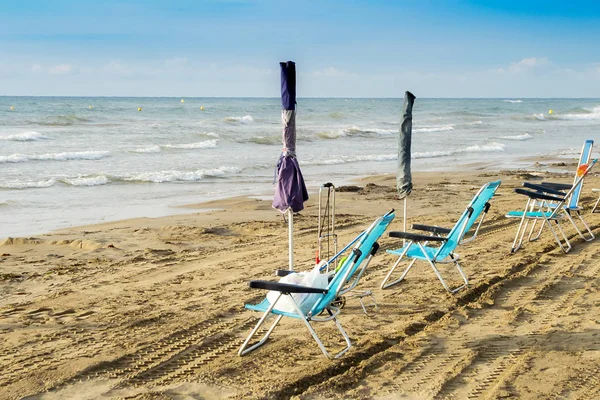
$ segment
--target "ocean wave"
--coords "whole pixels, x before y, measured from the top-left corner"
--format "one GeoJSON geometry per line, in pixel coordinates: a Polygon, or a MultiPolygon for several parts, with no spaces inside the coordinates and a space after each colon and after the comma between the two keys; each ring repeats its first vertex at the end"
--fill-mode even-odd
{"type": "Polygon", "coordinates": [[[221,136],[217,133],[213,132],[202,132],[204,133],[200,133],[200,135],[213,138],[218,138],[221,136]]]}
{"type": "Polygon", "coordinates": [[[412,154],[412,158],[418,159],[423,158],[433,158],[449,156],[466,153],[493,152],[500,152],[505,150],[505,144],[497,143],[496,142],[483,145],[474,145],[456,149],[452,150],[443,151],[423,152],[417,152],[412,154]]]}
{"type": "Polygon", "coordinates": [[[0,164],[7,163],[17,163],[31,161],[58,161],[81,160],[98,160],[109,156],[110,152],[108,151],[85,151],[83,152],[73,152],[49,153],[38,155],[13,154],[9,156],[0,156],[0,164]]]}
{"type": "Polygon", "coordinates": [[[397,133],[398,129],[371,128],[361,128],[357,126],[349,126],[333,132],[327,131],[317,133],[317,136],[324,139],[336,139],[342,137],[364,136],[383,135],[389,135],[397,133]]]}
{"type": "Polygon", "coordinates": [[[164,171],[148,172],[127,175],[118,177],[119,180],[130,182],[151,182],[155,183],[172,182],[190,182],[203,180],[207,177],[222,177],[226,175],[234,174],[242,170],[238,169],[240,168],[223,166],[215,169],[204,169],[193,171],[167,170],[164,171]]]}
{"type": "Polygon", "coordinates": [[[90,122],[91,120],[86,118],[80,117],[71,113],[70,115],[61,115],[50,117],[45,120],[36,122],[34,124],[45,126],[70,126],[75,124],[80,123],[90,122]]]}
{"type": "Polygon", "coordinates": [[[161,152],[161,150],[160,146],[156,145],[153,146],[130,150],[130,152],[139,153],[157,153],[161,152]]]}
{"type": "Polygon", "coordinates": [[[110,181],[106,176],[102,175],[92,176],[73,178],[65,178],[60,181],[64,183],[73,186],[96,186],[108,184],[110,181]]]}
{"type": "Polygon", "coordinates": [[[214,139],[210,140],[195,143],[179,144],[168,144],[161,147],[167,148],[176,149],[194,149],[209,148],[213,148],[217,147],[217,144],[218,140],[214,139]]]}
{"type": "MultiPolygon", "coordinates": [[[[474,145],[456,149],[443,151],[419,152],[412,153],[412,159],[434,158],[450,156],[465,153],[492,152],[500,152],[505,150],[505,146],[500,143],[488,143],[490,144],[478,145],[474,145]]],[[[357,162],[372,161],[376,162],[387,161],[392,161],[397,159],[397,154],[374,154],[372,155],[342,156],[341,157],[319,160],[312,160],[300,162],[303,165],[333,165],[357,162]]]]}
{"type": "Polygon", "coordinates": [[[238,117],[230,117],[224,118],[225,122],[232,123],[239,123],[246,124],[251,123],[255,120],[254,119],[251,115],[244,115],[246,116],[238,117]]]}
{"type": "Polygon", "coordinates": [[[256,143],[254,144],[270,145],[281,144],[281,140],[282,140],[280,136],[274,137],[276,136],[255,136],[248,139],[247,142],[256,143]]]}
{"type": "Polygon", "coordinates": [[[522,100],[518,99],[520,100],[511,100],[505,99],[507,100],[503,100],[504,102],[513,103],[522,103],[522,100]]]}
{"type": "Polygon", "coordinates": [[[15,181],[3,183],[0,183],[0,188],[5,189],[18,189],[41,188],[47,188],[52,186],[57,182],[53,178],[48,180],[36,181],[15,181]]]}
{"type": "Polygon", "coordinates": [[[567,148],[569,149],[564,149],[549,153],[550,156],[573,155],[580,155],[581,153],[581,149],[571,148],[567,148]]]}
{"type": "Polygon", "coordinates": [[[454,130],[454,127],[451,125],[443,125],[441,126],[436,126],[417,128],[413,128],[413,132],[418,133],[426,133],[441,132],[454,130]]]}
{"type": "Polygon", "coordinates": [[[533,114],[533,117],[538,120],[543,121],[547,120],[546,119],[545,115],[542,113],[538,113],[540,114],[533,114]]]}
{"type": "Polygon", "coordinates": [[[592,109],[583,109],[578,113],[559,114],[555,115],[555,118],[561,120],[596,120],[600,119],[600,106],[592,109]]]}
{"type": "Polygon", "coordinates": [[[506,136],[498,137],[501,139],[508,140],[512,140],[519,141],[528,140],[533,138],[533,136],[527,133],[523,133],[525,134],[510,136],[506,136]]]}
{"type": "Polygon", "coordinates": [[[28,131],[30,132],[25,132],[17,134],[14,134],[6,136],[0,136],[0,140],[13,141],[26,142],[33,141],[37,141],[46,139],[50,139],[48,137],[40,133],[33,131],[28,131]]]}

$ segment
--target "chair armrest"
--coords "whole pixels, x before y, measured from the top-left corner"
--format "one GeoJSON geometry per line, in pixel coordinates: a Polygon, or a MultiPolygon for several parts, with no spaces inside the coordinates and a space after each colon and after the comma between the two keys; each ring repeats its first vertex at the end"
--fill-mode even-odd
{"type": "Polygon", "coordinates": [[[526,182],[522,185],[527,188],[536,190],[537,191],[559,196],[564,196],[564,193],[547,186],[543,185],[540,185],[526,182]]]}
{"type": "Polygon", "coordinates": [[[411,233],[405,232],[395,231],[391,231],[393,232],[389,232],[389,237],[392,237],[406,239],[414,241],[446,241],[447,238],[436,236],[431,236],[411,233]]]}
{"type": "Polygon", "coordinates": [[[253,280],[249,282],[249,288],[259,289],[279,291],[280,292],[289,294],[290,293],[311,293],[326,294],[328,289],[324,288],[317,288],[298,285],[290,284],[268,281],[257,280],[253,280]]]}
{"type": "Polygon", "coordinates": [[[436,226],[432,226],[419,224],[412,224],[412,229],[423,231],[431,232],[435,234],[449,234],[451,231],[451,229],[436,226]]]}
{"type": "Polygon", "coordinates": [[[275,275],[281,277],[283,277],[289,275],[289,274],[297,272],[298,271],[289,270],[279,269],[275,271],[275,275]]]}
{"type": "Polygon", "coordinates": [[[561,202],[564,201],[564,198],[561,198],[544,194],[538,192],[534,192],[522,189],[515,189],[516,193],[525,195],[531,198],[536,199],[555,201],[561,202]]]}
{"type": "Polygon", "coordinates": [[[542,182],[541,185],[544,186],[548,187],[555,190],[570,190],[572,187],[572,185],[570,184],[559,183],[547,182],[542,182]]]}

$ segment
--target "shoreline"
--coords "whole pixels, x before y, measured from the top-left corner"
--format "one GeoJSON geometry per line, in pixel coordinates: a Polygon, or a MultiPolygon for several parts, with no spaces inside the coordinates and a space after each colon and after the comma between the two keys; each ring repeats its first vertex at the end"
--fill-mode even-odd
{"type": "MultiPolygon", "coordinates": [[[[162,218],[199,212],[198,209],[212,207],[204,207],[205,204],[215,204],[235,198],[260,198],[265,199],[273,194],[273,185],[271,190],[257,190],[249,194],[236,194],[219,196],[198,202],[194,202],[174,205],[166,204],[149,208],[145,214],[140,216],[109,218],[111,217],[100,217],[102,221],[64,227],[49,228],[41,232],[28,234],[11,234],[4,236],[0,236],[0,242],[9,238],[18,238],[51,235],[52,233],[97,225],[108,224],[131,219],[148,218],[162,218]],[[196,211],[184,211],[192,208],[196,211]]],[[[491,167],[494,163],[479,162],[464,164],[438,170],[412,170],[415,176],[422,174],[462,173],[482,171],[500,173],[514,171],[541,173],[545,170],[551,172],[568,172],[573,163],[571,156],[546,156],[544,157],[530,157],[513,160],[515,163],[519,163],[524,167],[508,169],[491,167]],[[553,166],[556,168],[548,168],[553,166]]],[[[395,171],[390,173],[347,176],[332,183],[337,186],[351,185],[372,178],[377,179],[384,176],[395,175],[395,171]]],[[[319,185],[306,186],[311,196],[318,195],[319,185]]]]}

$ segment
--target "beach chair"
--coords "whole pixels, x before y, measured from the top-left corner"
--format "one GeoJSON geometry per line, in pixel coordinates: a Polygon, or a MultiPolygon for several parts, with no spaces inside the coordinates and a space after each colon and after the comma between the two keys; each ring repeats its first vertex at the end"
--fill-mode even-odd
{"type": "MultiPolygon", "coordinates": [[[[558,186],[551,187],[543,183],[539,185],[525,182],[522,186],[530,190],[515,188],[516,193],[529,197],[523,211],[511,211],[505,216],[513,218],[517,217],[521,219],[511,250],[513,253],[521,248],[524,236],[529,222],[538,220],[543,223],[542,227],[547,226],[561,249],[566,253],[572,248],[567,236],[561,227],[560,222],[565,219],[569,220],[579,235],[586,241],[594,240],[594,236],[590,229],[581,216],[580,209],[577,204],[583,181],[586,176],[596,163],[598,159],[594,159],[590,163],[581,165],[578,169],[578,177],[567,193],[557,190],[558,186]],[[572,217],[571,213],[576,213],[591,236],[587,237],[580,231],[572,217]],[[552,223],[556,223],[556,231],[552,223]]],[[[529,240],[533,241],[540,236],[542,228],[535,238],[531,238],[532,228],[529,235],[529,240]]]]}
{"type": "Polygon", "coordinates": [[[372,223],[367,230],[363,232],[355,242],[351,256],[347,257],[338,270],[332,273],[332,277],[326,288],[317,288],[267,281],[254,280],[249,283],[250,288],[269,290],[279,292],[273,303],[266,299],[256,305],[244,305],[247,309],[264,313],[237,353],[241,356],[246,355],[264,344],[284,316],[301,320],[303,322],[325,356],[329,358],[339,358],[351,348],[351,341],[337,318],[341,310],[335,303],[339,296],[355,286],[379,248],[377,241],[389,225],[395,216],[392,210],[372,223]],[[327,350],[312,326],[310,322],[327,322],[332,320],[346,342],[346,347],[338,353],[332,356],[327,350]],[[307,312],[303,312],[292,295],[296,293],[313,293],[321,295],[307,312]],[[250,341],[255,335],[266,320],[270,315],[275,315],[275,320],[262,338],[256,343],[250,346],[250,341]],[[286,295],[294,306],[295,312],[284,312],[275,308],[279,300],[286,295]],[[324,312],[326,316],[319,316],[324,312]]]}
{"type": "Polygon", "coordinates": [[[473,240],[476,236],[490,207],[490,200],[500,185],[500,181],[487,183],[479,190],[452,229],[416,224],[412,228],[433,234],[431,235],[403,232],[390,232],[388,236],[405,239],[406,243],[402,248],[387,251],[388,253],[400,256],[381,283],[381,288],[385,289],[397,284],[404,279],[417,260],[427,261],[445,289],[452,294],[468,286],[468,280],[458,262],[460,256],[454,251],[458,245],[473,240]],[[464,282],[461,286],[451,289],[447,284],[436,266],[439,263],[453,263],[456,267],[464,282]],[[392,274],[404,258],[412,259],[406,269],[398,279],[390,282],[392,274]],[[479,222],[470,238],[464,238],[478,218],[479,222]],[[440,243],[439,247],[430,246],[429,242],[440,243]]]}
{"type": "MultiPolygon", "coordinates": [[[[568,208],[568,218],[576,231],[584,240],[589,241],[594,239],[594,236],[581,214],[582,209],[578,204],[581,191],[583,184],[583,179],[579,187],[574,190],[566,203],[568,208]],[[589,234],[588,238],[580,231],[573,219],[571,214],[575,214],[581,220],[582,224],[589,234]]],[[[574,187],[579,177],[578,174],[581,168],[585,168],[591,159],[594,141],[592,140],[586,140],[583,145],[578,164],[572,185],[563,183],[545,182],[541,182],[541,186],[561,192],[561,196],[566,194],[570,189],[574,187]]],[[[533,220],[528,237],[528,241],[535,241],[540,237],[545,226],[543,222],[538,232],[534,237],[533,234],[538,220],[533,220]]],[[[542,202],[538,200],[537,205],[538,211],[543,212],[544,210],[540,205],[545,204],[545,211],[552,211],[556,207],[557,203],[542,202]]],[[[519,211],[507,213],[508,218],[521,218],[523,212],[519,211]]]]}

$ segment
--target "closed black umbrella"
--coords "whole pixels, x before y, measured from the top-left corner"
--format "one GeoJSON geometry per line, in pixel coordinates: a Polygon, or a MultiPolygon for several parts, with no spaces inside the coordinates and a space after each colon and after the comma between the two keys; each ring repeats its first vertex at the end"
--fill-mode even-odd
{"type": "Polygon", "coordinates": [[[406,90],[404,98],[401,127],[399,132],[398,153],[398,165],[396,181],[397,181],[397,189],[400,200],[404,199],[404,232],[407,228],[407,199],[412,190],[411,157],[412,122],[412,108],[416,97],[410,92],[406,90]]]}
{"type": "Polygon", "coordinates": [[[293,213],[301,211],[304,207],[303,203],[309,199],[308,194],[296,156],[296,126],[295,122],[296,112],[296,73],[294,61],[280,62],[281,72],[281,88],[283,135],[283,151],[277,163],[276,185],[274,198],[272,206],[283,213],[288,213],[289,255],[289,269],[294,270],[293,251],[293,213]]]}

